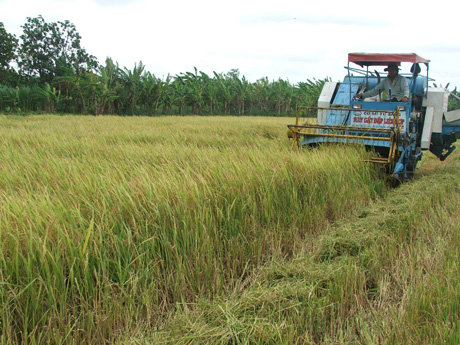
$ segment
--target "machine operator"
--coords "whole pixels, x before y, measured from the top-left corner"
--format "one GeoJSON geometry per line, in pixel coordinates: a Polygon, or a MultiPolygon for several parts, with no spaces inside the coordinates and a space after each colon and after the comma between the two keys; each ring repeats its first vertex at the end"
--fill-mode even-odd
{"type": "Polygon", "coordinates": [[[388,72],[388,76],[375,87],[374,89],[355,95],[354,98],[365,98],[374,96],[384,91],[385,91],[388,97],[391,101],[398,102],[407,102],[410,94],[409,87],[407,79],[399,74],[399,69],[398,64],[394,63],[389,63],[388,67],[383,70],[388,72]]]}

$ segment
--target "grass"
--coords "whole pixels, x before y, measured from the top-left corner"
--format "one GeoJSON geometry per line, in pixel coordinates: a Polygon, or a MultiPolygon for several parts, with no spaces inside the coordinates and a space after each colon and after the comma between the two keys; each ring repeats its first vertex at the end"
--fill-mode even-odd
{"type": "Polygon", "coordinates": [[[227,295],[250,277],[257,268],[274,258],[288,258],[303,248],[305,240],[315,238],[332,222],[339,221],[384,194],[387,188],[371,166],[361,163],[365,153],[355,148],[338,147],[291,153],[286,136],[286,125],[293,121],[285,118],[202,117],[121,118],[117,117],[51,116],[10,117],[1,116],[0,121],[0,295],[0,339],[2,344],[59,344],[110,343],[147,330],[161,329],[168,315],[201,298],[211,299],[227,295]]]}

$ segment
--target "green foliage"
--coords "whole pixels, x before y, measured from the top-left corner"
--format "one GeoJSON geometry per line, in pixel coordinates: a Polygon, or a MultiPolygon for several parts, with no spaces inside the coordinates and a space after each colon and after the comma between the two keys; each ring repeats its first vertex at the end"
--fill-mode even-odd
{"type": "Polygon", "coordinates": [[[4,85],[8,85],[15,86],[17,78],[17,74],[13,68],[11,68],[10,63],[16,59],[16,51],[18,44],[18,40],[15,35],[10,34],[6,31],[2,22],[0,22],[0,79],[4,85]]]}
{"type": "Polygon", "coordinates": [[[212,114],[259,115],[270,115],[283,116],[295,114],[297,105],[311,105],[319,95],[318,88],[322,81],[294,84],[281,79],[269,82],[268,78],[261,78],[254,83],[241,76],[238,69],[232,69],[226,73],[214,73],[210,76],[194,67],[194,71],[181,73],[173,77],[168,75],[164,78],[160,78],[149,72],[141,61],[132,69],[122,68],[110,58],[106,59],[105,66],[99,66],[94,56],[88,54],[80,44],[81,38],[74,25],[68,21],[48,23],[41,15],[35,18],[27,18],[19,43],[17,39],[5,31],[1,22],[0,35],[2,44],[0,48],[0,74],[2,74],[2,85],[11,89],[3,88],[0,100],[0,111],[11,113],[18,112],[33,112],[91,114],[96,115],[107,114],[130,115],[185,114],[208,115],[212,114]],[[18,61],[19,73],[9,67],[9,63],[14,59],[18,61]],[[14,95],[18,93],[22,95],[20,103],[14,95]]]}
{"type": "MultiPolygon", "coordinates": [[[[184,115],[185,114],[208,115],[214,114],[257,115],[272,115],[283,116],[295,114],[296,105],[315,103],[320,93],[320,88],[324,81],[301,83],[297,86],[281,79],[271,82],[266,78],[259,79],[256,83],[249,82],[245,76],[240,77],[235,69],[227,73],[214,73],[213,77],[195,68],[193,72],[182,73],[173,77],[169,75],[162,79],[145,70],[143,63],[136,64],[132,70],[126,68],[122,69],[108,57],[105,66],[101,67],[98,73],[78,73],[72,68],[61,67],[59,76],[54,77],[51,83],[44,83],[40,89],[46,88],[48,84],[56,93],[60,93],[59,101],[51,108],[46,92],[30,94],[30,97],[21,109],[26,112],[39,111],[51,113],[106,114],[133,115],[155,115],[159,113],[184,115]]],[[[19,103],[0,98],[0,111],[7,109],[15,110],[19,103]]],[[[11,88],[11,94],[24,88],[30,90],[30,86],[21,86],[17,89],[11,88]]]]}
{"type": "Polygon", "coordinates": [[[22,73],[32,78],[39,78],[38,83],[51,83],[54,77],[60,76],[63,74],[62,70],[66,68],[74,69],[78,73],[85,73],[90,71],[97,67],[97,61],[95,57],[88,54],[85,49],[81,47],[80,42],[81,38],[74,25],[68,21],[51,23],[47,23],[41,15],[35,18],[27,17],[27,23],[23,25],[23,34],[20,36],[21,40],[18,50],[19,59],[18,64],[22,73]]]}
{"type": "Polygon", "coordinates": [[[45,107],[45,111],[49,113],[54,113],[59,106],[59,104],[61,101],[61,95],[60,91],[57,91],[56,88],[52,87],[48,84],[47,83],[42,87],[38,87],[37,90],[38,94],[39,94],[44,102],[45,107]]]}
{"type": "Polygon", "coordinates": [[[457,91],[457,88],[454,89],[454,90],[450,92],[450,94],[448,102],[448,109],[449,111],[453,110],[457,110],[460,109],[460,92],[457,91]]]}
{"type": "Polygon", "coordinates": [[[316,106],[317,100],[318,100],[322,90],[325,83],[331,81],[330,77],[323,80],[318,80],[314,79],[312,80],[308,79],[306,82],[302,82],[297,85],[300,91],[298,94],[299,105],[310,106],[316,106]]]}
{"type": "Polygon", "coordinates": [[[10,34],[6,31],[2,22],[0,22],[0,71],[4,71],[9,69],[9,65],[12,60],[15,59],[15,52],[17,47],[18,41],[15,35],[10,34]]]}

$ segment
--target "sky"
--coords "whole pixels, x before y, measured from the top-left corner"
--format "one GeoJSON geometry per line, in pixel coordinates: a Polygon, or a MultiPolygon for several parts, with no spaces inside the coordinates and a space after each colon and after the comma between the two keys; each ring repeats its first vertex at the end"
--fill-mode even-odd
{"type": "MultiPolygon", "coordinates": [[[[341,81],[346,74],[347,58],[349,52],[390,53],[415,53],[431,61],[429,75],[439,87],[450,83],[449,90],[460,85],[460,40],[457,7],[453,0],[433,2],[419,1],[380,2],[372,1],[352,2],[341,0],[303,1],[297,0],[231,0],[39,0],[0,0],[0,21],[4,24],[6,31],[19,37],[28,17],[34,18],[41,14],[46,22],[69,21],[74,24],[81,36],[81,45],[103,65],[108,56],[124,68],[131,69],[141,61],[151,73],[160,78],[191,72],[196,68],[212,76],[213,71],[224,74],[235,68],[252,83],[265,76],[271,81],[281,78],[294,84],[308,80],[330,78],[334,81],[341,81]]],[[[401,72],[409,72],[410,65],[404,66],[401,72]]]]}

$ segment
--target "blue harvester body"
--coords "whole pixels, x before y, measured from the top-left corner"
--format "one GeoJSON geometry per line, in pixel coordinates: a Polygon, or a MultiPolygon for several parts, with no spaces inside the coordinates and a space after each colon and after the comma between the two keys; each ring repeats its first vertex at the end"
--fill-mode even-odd
{"type": "Polygon", "coordinates": [[[460,110],[448,111],[447,105],[450,94],[446,89],[429,86],[429,61],[415,54],[385,54],[351,53],[348,57],[348,74],[341,83],[326,82],[318,103],[316,125],[299,124],[299,110],[297,116],[296,125],[288,126],[294,134],[295,142],[299,145],[315,145],[323,143],[357,143],[362,144],[379,154],[375,161],[387,165],[389,173],[395,178],[406,179],[412,176],[424,150],[429,150],[443,161],[455,148],[454,144],[460,137],[460,110]],[[373,66],[386,66],[390,63],[403,63],[411,63],[410,73],[401,75],[407,77],[411,96],[407,102],[390,101],[390,96],[383,92],[369,99],[362,100],[353,97],[364,91],[374,89],[381,80],[380,75],[373,66]],[[421,75],[421,66],[425,65],[426,75],[421,75]],[[351,67],[350,63],[356,64],[359,68],[351,67]]]}

